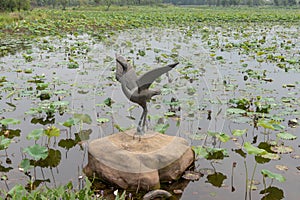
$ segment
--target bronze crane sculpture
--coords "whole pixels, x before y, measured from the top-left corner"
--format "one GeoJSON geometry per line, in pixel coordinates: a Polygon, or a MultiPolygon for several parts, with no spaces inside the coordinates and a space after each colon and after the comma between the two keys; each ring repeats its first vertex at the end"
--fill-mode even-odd
{"type": "Polygon", "coordinates": [[[178,63],[170,64],[163,67],[157,68],[147,72],[138,78],[134,69],[131,64],[126,61],[122,56],[116,56],[116,78],[121,84],[122,90],[128,99],[133,102],[141,106],[143,110],[142,114],[138,123],[137,132],[138,135],[141,135],[145,133],[145,124],[147,116],[147,101],[151,99],[153,96],[161,94],[161,90],[150,90],[149,87],[158,77],[174,68],[178,63]]]}

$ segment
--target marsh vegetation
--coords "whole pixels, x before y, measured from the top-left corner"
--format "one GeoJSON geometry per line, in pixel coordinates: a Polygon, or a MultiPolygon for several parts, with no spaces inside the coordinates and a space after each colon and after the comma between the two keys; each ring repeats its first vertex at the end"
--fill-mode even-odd
{"type": "Polygon", "coordinates": [[[200,176],[199,180],[190,182],[185,188],[171,190],[176,198],[189,199],[297,199],[300,165],[299,133],[300,99],[300,56],[299,27],[300,9],[270,8],[226,8],[222,9],[205,7],[112,7],[108,12],[102,7],[83,7],[65,11],[44,9],[14,13],[3,13],[0,17],[0,118],[1,188],[4,195],[33,197],[39,195],[73,198],[65,195],[101,196],[109,199],[116,188],[96,189],[96,194],[92,192],[90,182],[85,180],[82,170],[87,161],[87,141],[131,128],[137,123],[141,110],[135,105],[128,102],[115,78],[115,52],[128,57],[136,68],[137,75],[167,63],[180,62],[167,79],[163,78],[155,82],[155,87],[160,88],[163,94],[149,103],[149,127],[164,134],[176,135],[187,139],[196,152],[197,158],[195,169],[191,172],[200,176]],[[46,188],[56,188],[52,193],[46,188]]]}

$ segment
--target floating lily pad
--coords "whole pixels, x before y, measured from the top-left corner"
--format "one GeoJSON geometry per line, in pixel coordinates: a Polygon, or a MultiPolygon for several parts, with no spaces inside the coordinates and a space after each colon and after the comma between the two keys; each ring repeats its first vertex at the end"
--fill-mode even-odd
{"type": "Polygon", "coordinates": [[[223,148],[214,148],[206,147],[205,149],[207,154],[205,156],[206,159],[209,160],[221,160],[225,158],[226,157],[228,157],[228,154],[227,149],[223,148]]]}
{"type": "Polygon", "coordinates": [[[275,168],[281,171],[285,171],[288,170],[288,166],[284,165],[276,165],[275,168]]]}
{"type": "Polygon", "coordinates": [[[290,153],[294,151],[293,147],[289,146],[286,146],[282,145],[280,146],[272,146],[271,149],[273,151],[280,154],[285,154],[290,153]]]}
{"type": "Polygon", "coordinates": [[[107,118],[97,118],[96,121],[100,123],[105,123],[111,121],[107,118]]]}
{"type": "Polygon", "coordinates": [[[41,159],[36,162],[35,161],[35,166],[46,167],[57,167],[59,164],[61,160],[61,152],[58,150],[50,149],[49,148],[47,157],[41,159]]]}
{"type": "Polygon", "coordinates": [[[195,181],[199,180],[202,176],[203,175],[199,172],[193,171],[185,171],[185,172],[182,177],[187,180],[195,181]]]}
{"type": "Polygon", "coordinates": [[[75,147],[77,143],[78,142],[72,139],[63,139],[59,141],[58,146],[59,146],[68,150],[74,147],[74,145],[75,147]]]}
{"type": "Polygon", "coordinates": [[[15,129],[5,129],[1,131],[0,130],[0,134],[3,135],[7,138],[11,139],[15,137],[19,137],[21,132],[21,130],[19,129],[13,130],[15,129]]]}
{"type": "Polygon", "coordinates": [[[281,132],[277,134],[277,137],[285,140],[293,140],[297,138],[298,137],[290,133],[286,132],[281,132]]]}
{"type": "Polygon", "coordinates": [[[263,196],[261,200],[270,200],[268,199],[276,200],[280,200],[284,198],[284,194],[283,190],[280,189],[276,187],[272,186],[269,187],[264,190],[260,191],[260,194],[265,194],[265,196],[263,196]]]}
{"type": "Polygon", "coordinates": [[[201,168],[199,169],[199,173],[200,173],[204,175],[214,174],[215,172],[216,171],[212,168],[201,168]]]}
{"type": "Polygon", "coordinates": [[[289,120],[288,121],[288,126],[294,128],[299,125],[299,123],[297,119],[291,119],[289,120]]]}
{"type": "Polygon", "coordinates": [[[20,120],[19,120],[12,118],[7,118],[0,120],[0,124],[5,125],[3,126],[7,126],[13,124],[13,125],[20,124],[20,120]]]}
{"type": "Polygon", "coordinates": [[[228,108],[227,111],[228,114],[244,114],[247,112],[245,110],[237,108],[228,108]]]}
{"type": "Polygon", "coordinates": [[[167,112],[163,114],[168,117],[172,117],[176,115],[176,113],[174,112],[167,112]]]}
{"type": "Polygon", "coordinates": [[[83,123],[90,124],[92,123],[92,121],[91,117],[87,114],[81,114],[75,113],[74,116],[75,120],[78,120],[83,123]]]}
{"type": "Polygon", "coordinates": [[[189,135],[189,139],[190,138],[193,140],[204,140],[207,136],[207,135],[203,133],[204,134],[199,133],[195,133],[197,134],[189,135]]]}
{"type": "Polygon", "coordinates": [[[207,182],[211,183],[213,186],[220,187],[222,186],[224,180],[227,179],[227,176],[219,172],[215,172],[217,173],[207,175],[207,182]]]}
{"type": "MultiPolygon", "coordinates": [[[[5,167],[0,164],[0,172],[8,172],[14,168],[11,167],[5,167]]],[[[1,176],[1,178],[2,178],[2,177],[1,176]]]]}
{"type": "Polygon", "coordinates": [[[0,138],[0,150],[3,150],[8,148],[11,143],[11,139],[7,138],[6,139],[4,135],[1,135],[0,138]]]}
{"type": "Polygon", "coordinates": [[[294,154],[290,156],[292,157],[290,158],[296,159],[300,159],[300,155],[294,154]]]}
{"type": "Polygon", "coordinates": [[[281,157],[277,154],[271,153],[267,153],[262,155],[261,156],[261,157],[272,160],[279,160],[280,158],[281,157]]]}

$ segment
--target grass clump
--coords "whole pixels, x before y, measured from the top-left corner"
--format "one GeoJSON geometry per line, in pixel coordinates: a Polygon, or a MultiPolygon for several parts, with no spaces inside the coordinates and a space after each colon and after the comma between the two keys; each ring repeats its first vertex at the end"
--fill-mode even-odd
{"type": "Polygon", "coordinates": [[[98,195],[98,196],[94,193],[92,189],[91,188],[92,184],[86,177],[86,183],[83,189],[74,189],[73,185],[70,181],[68,184],[54,188],[50,188],[45,186],[39,188],[35,190],[31,190],[29,193],[27,190],[23,185],[19,184],[14,186],[10,191],[6,192],[2,192],[8,199],[19,200],[19,199],[26,200],[47,199],[100,199],[104,199],[102,196],[98,195]]]}

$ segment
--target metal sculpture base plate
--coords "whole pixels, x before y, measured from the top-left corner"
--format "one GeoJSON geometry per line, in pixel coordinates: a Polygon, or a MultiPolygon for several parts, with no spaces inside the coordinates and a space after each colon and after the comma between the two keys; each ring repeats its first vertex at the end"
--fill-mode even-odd
{"type": "Polygon", "coordinates": [[[118,133],[98,139],[94,140],[89,143],[88,158],[88,163],[84,170],[85,174],[89,177],[93,177],[94,175],[101,180],[105,181],[124,189],[129,190],[150,190],[160,188],[160,183],[172,181],[179,179],[183,173],[194,161],[194,153],[193,151],[185,139],[179,137],[166,135],[155,132],[148,133],[142,136],[133,136],[136,130],[133,129],[128,131],[118,133]]]}

